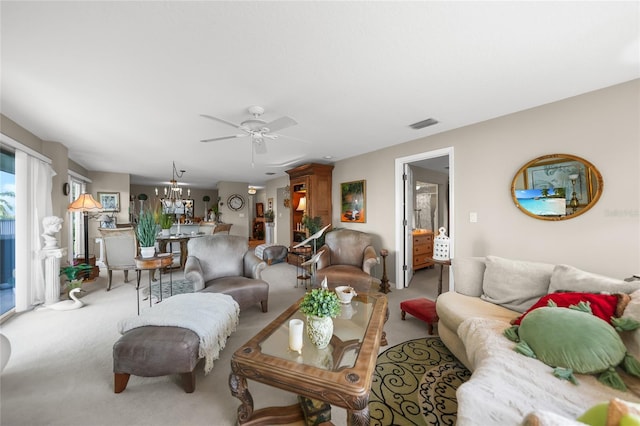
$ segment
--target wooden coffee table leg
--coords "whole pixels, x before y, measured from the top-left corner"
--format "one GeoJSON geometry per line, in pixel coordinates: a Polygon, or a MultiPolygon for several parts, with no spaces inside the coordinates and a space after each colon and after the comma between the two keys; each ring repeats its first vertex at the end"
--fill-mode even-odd
{"type": "Polygon", "coordinates": [[[361,410],[355,411],[357,410],[348,410],[347,416],[347,420],[348,426],[368,426],[370,423],[370,418],[368,406],[361,410]]]}
{"type": "Polygon", "coordinates": [[[237,411],[238,415],[238,424],[242,424],[248,421],[253,416],[253,400],[248,388],[246,378],[235,374],[232,372],[229,377],[229,385],[232,395],[240,400],[242,404],[239,406],[237,411]]]}

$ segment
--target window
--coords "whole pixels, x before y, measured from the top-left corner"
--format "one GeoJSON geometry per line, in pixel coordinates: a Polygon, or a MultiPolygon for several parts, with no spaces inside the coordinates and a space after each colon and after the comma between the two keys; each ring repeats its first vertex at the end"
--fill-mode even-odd
{"type": "Polygon", "coordinates": [[[15,154],[6,150],[1,150],[0,153],[0,318],[14,310],[15,306],[15,195],[15,154]]]}

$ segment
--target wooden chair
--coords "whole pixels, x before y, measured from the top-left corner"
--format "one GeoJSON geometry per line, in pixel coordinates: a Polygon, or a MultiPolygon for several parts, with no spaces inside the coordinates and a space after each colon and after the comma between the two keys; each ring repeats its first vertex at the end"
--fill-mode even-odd
{"type": "Polygon", "coordinates": [[[214,229],[213,232],[213,234],[222,233],[229,235],[232,224],[217,224],[214,229]]]}
{"type": "Polygon", "coordinates": [[[112,278],[112,270],[124,270],[125,283],[128,282],[128,271],[136,269],[135,259],[138,251],[136,233],[132,226],[127,228],[117,228],[113,229],[103,228],[98,228],[102,237],[105,251],[104,256],[104,261],[107,267],[108,273],[108,286],[107,291],[111,290],[112,278]]]}

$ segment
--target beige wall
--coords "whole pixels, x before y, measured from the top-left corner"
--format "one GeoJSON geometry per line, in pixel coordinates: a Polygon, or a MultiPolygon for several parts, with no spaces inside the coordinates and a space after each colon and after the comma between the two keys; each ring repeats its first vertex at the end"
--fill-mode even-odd
{"type": "MultiPolygon", "coordinates": [[[[390,279],[395,282],[396,231],[395,202],[395,159],[448,147],[454,148],[454,204],[455,256],[480,256],[489,254],[538,261],[570,264],[589,271],[622,278],[640,272],[640,128],[640,79],[554,103],[337,162],[333,172],[333,226],[351,228],[373,233],[377,250],[384,247],[390,251],[387,266],[390,279]],[[533,158],[550,153],[566,153],[583,157],[596,165],[604,179],[604,193],[595,207],[585,214],[567,221],[553,222],[536,220],[520,212],[511,201],[510,186],[513,176],[522,165],[533,158]],[[340,223],[340,183],[360,179],[367,180],[367,224],[340,223]],[[478,212],[478,223],[469,223],[469,212],[478,212]]],[[[222,203],[223,221],[233,223],[232,234],[248,236],[250,227],[247,206],[239,213],[226,208],[226,199],[233,193],[242,194],[247,200],[247,183],[221,182],[218,187],[222,203]]],[[[95,181],[87,187],[94,196],[101,190],[120,191],[125,215],[129,192],[128,175],[105,173],[87,173],[95,181]]],[[[44,142],[1,115],[2,132],[37,151],[45,153],[44,142]]],[[[271,180],[266,187],[266,198],[276,198],[276,189],[287,185],[287,177],[271,180]]],[[[62,211],[66,202],[54,183],[53,202],[62,211]]],[[[54,168],[62,176],[76,164],[61,165],[56,153],[54,168]]],[[[289,210],[276,205],[276,219],[289,210]]],[[[375,274],[380,276],[382,267],[376,267],[375,274]]]]}
{"type": "Polygon", "coordinates": [[[221,218],[222,222],[234,224],[231,228],[230,234],[237,235],[249,238],[252,225],[252,220],[249,205],[249,198],[247,193],[248,187],[248,182],[218,182],[218,193],[221,198],[221,202],[220,211],[222,214],[221,218]],[[228,208],[227,203],[228,197],[234,194],[238,194],[242,196],[245,201],[245,203],[241,210],[235,211],[228,208]]]}
{"type": "Polygon", "coordinates": [[[395,245],[396,222],[394,200],[394,160],[398,158],[447,147],[454,147],[454,196],[455,256],[483,256],[488,254],[535,261],[569,264],[585,270],[621,278],[640,272],[640,130],[639,126],[640,80],[629,82],[543,106],[337,162],[333,174],[333,225],[346,227],[374,233],[377,239],[376,249],[385,248],[390,250],[387,266],[391,281],[396,281],[395,258],[398,249],[395,245]],[[604,179],[604,192],[597,205],[588,212],[574,219],[556,222],[536,220],[520,212],[513,204],[510,192],[512,178],[521,166],[533,158],[550,153],[567,153],[585,158],[598,168],[604,179]],[[339,222],[340,182],[367,179],[367,224],[343,224],[339,222]],[[478,223],[469,223],[469,212],[478,212],[478,223]]]}

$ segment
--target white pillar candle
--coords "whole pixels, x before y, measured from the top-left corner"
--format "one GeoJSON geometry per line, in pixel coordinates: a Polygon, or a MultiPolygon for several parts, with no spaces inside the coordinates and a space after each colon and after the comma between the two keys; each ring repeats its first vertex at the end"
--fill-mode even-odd
{"type": "Polygon", "coordinates": [[[289,346],[290,350],[295,351],[301,353],[303,345],[303,330],[304,322],[299,319],[293,319],[289,321],[289,346]]]}

